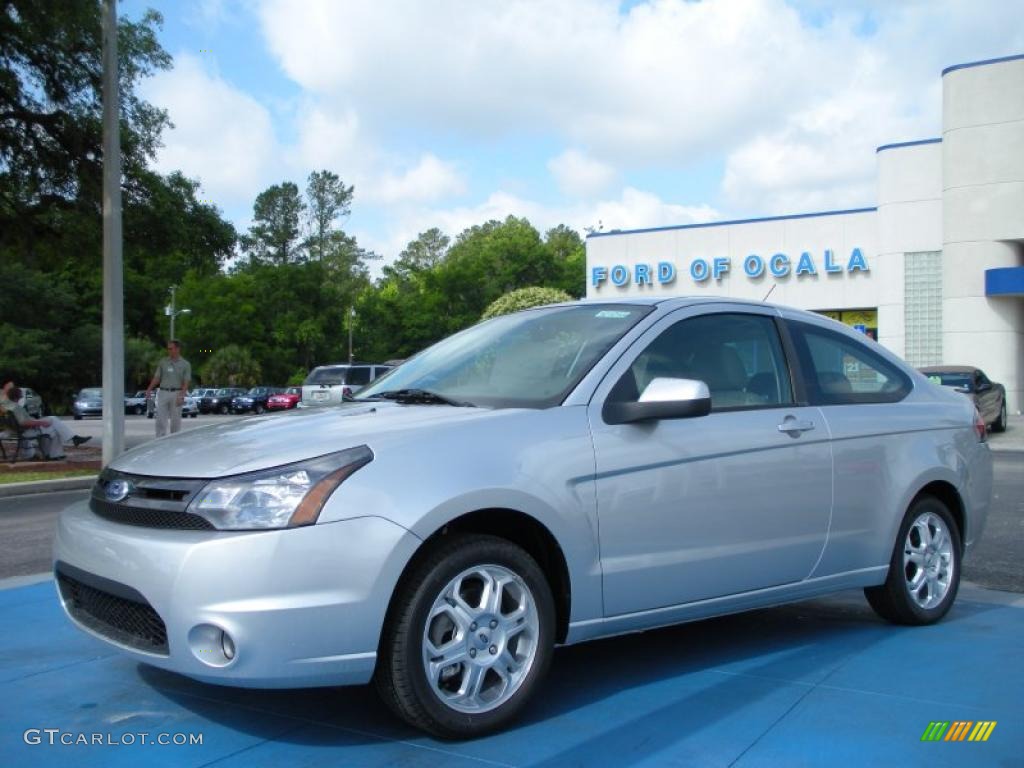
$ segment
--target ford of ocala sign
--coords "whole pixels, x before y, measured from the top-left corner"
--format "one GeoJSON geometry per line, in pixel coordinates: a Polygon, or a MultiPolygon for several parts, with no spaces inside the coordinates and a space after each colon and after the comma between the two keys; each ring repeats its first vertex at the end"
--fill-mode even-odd
{"type": "MultiPolygon", "coordinates": [[[[792,273],[799,277],[803,275],[834,274],[869,272],[869,267],[861,249],[854,247],[846,260],[839,259],[831,249],[825,250],[820,261],[807,250],[794,259],[784,253],[776,253],[768,258],[753,253],[743,259],[741,269],[747,278],[756,279],[766,275],[776,278],[784,278],[792,273]]],[[[654,263],[617,264],[610,267],[596,266],[591,269],[591,285],[596,288],[607,282],[619,287],[632,283],[638,285],[671,284],[677,279],[677,269],[675,263],[667,261],[654,263]]],[[[711,259],[695,258],[689,264],[687,270],[690,278],[698,283],[712,279],[720,281],[732,272],[732,260],[726,256],[711,259]]]]}

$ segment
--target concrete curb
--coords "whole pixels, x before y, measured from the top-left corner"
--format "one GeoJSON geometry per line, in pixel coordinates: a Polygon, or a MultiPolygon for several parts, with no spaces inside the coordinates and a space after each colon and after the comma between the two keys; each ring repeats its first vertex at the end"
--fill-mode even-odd
{"type": "Polygon", "coordinates": [[[27,482],[0,484],[0,498],[24,495],[73,490],[83,490],[91,488],[98,475],[91,475],[81,477],[65,478],[27,482]]]}

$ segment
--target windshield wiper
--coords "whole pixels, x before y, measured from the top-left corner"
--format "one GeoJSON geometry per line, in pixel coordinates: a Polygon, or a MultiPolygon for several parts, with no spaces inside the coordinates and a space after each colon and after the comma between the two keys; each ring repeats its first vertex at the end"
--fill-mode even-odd
{"type": "Polygon", "coordinates": [[[361,399],[369,400],[376,399],[384,399],[393,400],[400,403],[433,404],[443,404],[458,407],[474,407],[473,403],[466,401],[458,401],[428,390],[412,388],[381,392],[361,399]]]}

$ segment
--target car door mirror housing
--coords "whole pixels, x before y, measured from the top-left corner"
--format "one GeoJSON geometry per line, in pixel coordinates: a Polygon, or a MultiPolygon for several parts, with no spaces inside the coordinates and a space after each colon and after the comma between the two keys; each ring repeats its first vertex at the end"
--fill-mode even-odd
{"type": "Polygon", "coordinates": [[[703,381],[695,380],[661,377],[651,380],[637,401],[606,401],[603,410],[603,418],[607,424],[621,424],[668,419],[690,418],[707,415],[711,410],[711,399],[709,389],[703,381]]]}

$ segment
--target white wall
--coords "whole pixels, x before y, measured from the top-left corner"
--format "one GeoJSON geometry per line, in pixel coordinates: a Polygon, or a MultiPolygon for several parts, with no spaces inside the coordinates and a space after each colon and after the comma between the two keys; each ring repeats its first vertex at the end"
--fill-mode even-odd
{"type": "Polygon", "coordinates": [[[907,252],[938,251],[942,248],[942,158],[941,144],[937,142],[881,148],[877,154],[878,180],[878,259],[899,269],[899,292],[897,297],[888,292],[882,297],[886,302],[885,314],[891,321],[883,324],[881,320],[883,312],[880,306],[879,341],[901,356],[905,353],[905,316],[903,258],[907,252]],[[897,323],[891,320],[897,315],[902,315],[903,319],[897,323]]]}
{"type": "Polygon", "coordinates": [[[944,363],[978,365],[994,380],[1006,385],[1010,410],[1020,410],[1024,391],[1024,299],[1017,297],[985,297],[984,272],[992,268],[1022,266],[1021,247],[1006,241],[1024,240],[1024,59],[951,70],[943,78],[943,179],[944,283],[943,287],[944,363]]]}
{"type": "Polygon", "coordinates": [[[760,299],[776,284],[770,301],[811,309],[879,307],[879,296],[886,292],[892,300],[902,295],[902,265],[889,264],[877,258],[877,229],[875,211],[697,227],[690,227],[592,237],[587,240],[588,272],[588,298],[651,295],[708,295],[760,299]],[[632,271],[638,262],[655,266],[660,261],[670,261],[676,266],[677,276],[673,284],[638,285],[632,280],[622,288],[612,285],[610,279],[597,288],[591,284],[591,268],[602,265],[610,270],[615,264],[624,264],[632,271]],[[791,275],[777,279],[767,272],[759,278],[749,278],[743,271],[743,261],[749,254],[758,254],[766,261],[780,251],[791,259],[791,275]],[[698,258],[711,262],[715,257],[727,257],[731,263],[730,272],[718,280],[694,281],[689,272],[691,263],[698,258]],[[871,271],[847,273],[845,269],[854,247],[862,250],[871,271]],[[818,274],[798,276],[792,273],[803,250],[810,252],[818,274]],[[824,252],[827,248],[834,252],[835,262],[845,267],[842,274],[825,274],[824,252]]]}

